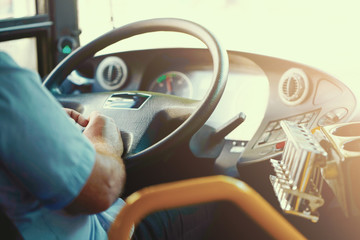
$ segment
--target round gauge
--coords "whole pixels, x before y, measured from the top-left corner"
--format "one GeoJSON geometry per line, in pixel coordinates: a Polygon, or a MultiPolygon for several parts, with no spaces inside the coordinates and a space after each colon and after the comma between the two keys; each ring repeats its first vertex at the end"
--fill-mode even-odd
{"type": "Polygon", "coordinates": [[[193,92],[193,87],[191,82],[189,78],[184,74],[180,72],[176,71],[171,71],[163,74],[157,77],[151,84],[149,90],[150,91],[168,94],[175,95],[181,97],[188,98],[192,98],[193,92]]]}

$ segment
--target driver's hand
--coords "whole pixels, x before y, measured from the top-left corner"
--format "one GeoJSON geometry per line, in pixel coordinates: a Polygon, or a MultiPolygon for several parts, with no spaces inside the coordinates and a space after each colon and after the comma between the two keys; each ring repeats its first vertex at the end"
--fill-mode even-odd
{"type": "Polygon", "coordinates": [[[83,132],[84,135],[89,138],[89,139],[94,145],[97,151],[100,151],[104,153],[111,153],[115,154],[120,157],[123,153],[124,149],[122,140],[120,132],[115,123],[113,119],[106,116],[102,115],[97,112],[92,112],[89,117],[88,122],[83,132]]]}
{"type": "Polygon", "coordinates": [[[66,108],[64,108],[64,109],[71,119],[72,119],[78,124],[83,127],[85,127],[87,126],[89,121],[84,116],[78,112],[72,109],[66,108]]]}

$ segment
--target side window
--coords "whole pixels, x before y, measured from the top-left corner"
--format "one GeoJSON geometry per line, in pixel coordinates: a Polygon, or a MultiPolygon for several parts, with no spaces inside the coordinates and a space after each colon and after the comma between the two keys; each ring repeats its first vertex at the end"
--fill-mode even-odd
{"type": "Polygon", "coordinates": [[[0,42],[0,51],[6,52],[7,53],[22,67],[30,69],[37,72],[38,70],[37,48],[36,43],[36,39],[35,37],[31,37],[29,38],[23,38],[19,39],[0,42]]]}
{"type": "Polygon", "coordinates": [[[34,0],[4,0],[0,1],[0,18],[1,20],[5,19],[16,18],[27,17],[36,15],[36,1],[34,0]]]}
{"type": "Polygon", "coordinates": [[[53,24],[48,13],[48,0],[0,0],[0,51],[6,52],[13,57],[16,62],[21,66],[38,72],[43,76],[47,74],[52,67],[52,62],[50,50],[51,48],[49,39],[51,36],[51,29],[53,24]]]}

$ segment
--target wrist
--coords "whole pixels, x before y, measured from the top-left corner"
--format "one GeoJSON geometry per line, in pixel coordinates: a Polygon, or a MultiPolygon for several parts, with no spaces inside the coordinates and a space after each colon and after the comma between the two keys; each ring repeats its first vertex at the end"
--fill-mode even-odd
{"type": "Polygon", "coordinates": [[[119,159],[121,158],[122,152],[116,147],[109,143],[103,139],[99,137],[100,138],[93,138],[89,140],[93,143],[94,149],[95,147],[96,152],[102,155],[113,157],[119,159]]]}

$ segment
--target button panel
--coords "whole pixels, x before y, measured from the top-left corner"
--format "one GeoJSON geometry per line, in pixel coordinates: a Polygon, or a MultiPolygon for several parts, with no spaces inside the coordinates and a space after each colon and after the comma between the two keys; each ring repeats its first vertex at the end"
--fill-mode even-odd
{"type": "Polygon", "coordinates": [[[257,148],[270,145],[276,144],[280,142],[282,142],[286,140],[286,136],[280,125],[280,121],[285,120],[298,124],[305,127],[306,128],[310,128],[317,115],[319,114],[320,110],[320,109],[314,111],[285,118],[269,122],[262,135],[261,135],[256,143],[253,148],[257,148]]]}

